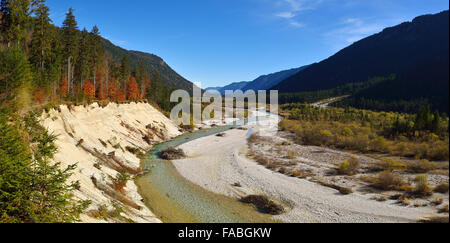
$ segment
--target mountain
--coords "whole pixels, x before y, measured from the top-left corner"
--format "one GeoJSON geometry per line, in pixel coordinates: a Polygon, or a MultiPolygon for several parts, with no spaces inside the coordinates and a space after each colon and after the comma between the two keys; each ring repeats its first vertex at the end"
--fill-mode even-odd
{"type": "Polygon", "coordinates": [[[208,90],[216,90],[220,92],[221,94],[225,94],[225,91],[228,90],[239,90],[245,87],[245,86],[250,83],[246,81],[241,81],[243,82],[236,82],[226,86],[222,87],[212,87],[205,89],[208,90]]]}
{"type": "Polygon", "coordinates": [[[129,56],[130,63],[131,67],[138,66],[142,59],[144,61],[146,66],[149,73],[154,73],[154,70],[157,70],[160,74],[163,84],[167,87],[174,89],[182,89],[191,92],[193,86],[192,82],[188,81],[176,72],[168,65],[164,61],[163,59],[155,55],[147,53],[136,51],[132,51],[126,50],[111,43],[109,40],[103,39],[105,50],[111,53],[114,60],[120,62],[125,55],[129,56]]]}
{"type": "Polygon", "coordinates": [[[273,88],[286,93],[325,90],[334,88],[350,83],[364,82],[374,77],[386,77],[396,73],[397,78],[387,83],[378,84],[371,89],[359,93],[360,98],[370,93],[370,98],[381,101],[386,98],[399,100],[424,99],[441,102],[448,100],[448,75],[449,39],[449,10],[436,14],[417,17],[411,22],[406,22],[394,27],[388,28],[379,33],[361,40],[342,50],[331,57],[319,63],[314,64],[305,70],[288,78],[273,88]],[[396,93],[387,95],[387,91],[396,93]],[[386,90],[388,87],[395,90],[386,90]],[[445,94],[441,91],[445,89],[445,94]]]}
{"type": "Polygon", "coordinates": [[[213,87],[205,89],[207,90],[216,90],[224,94],[226,90],[243,90],[244,92],[249,90],[253,90],[256,92],[259,90],[267,90],[276,85],[287,78],[307,68],[309,66],[302,66],[304,67],[290,69],[266,75],[263,75],[254,80],[249,82],[247,81],[233,83],[229,85],[222,87],[213,87]]]}
{"type": "Polygon", "coordinates": [[[256,92],[259,90],[268,90],[272,87],[278,84],[282,81],[291,76],[307,68],[309,66],[302,66],[304,67],[295,68],[278,72],[272,74],[264,75],[259,77],[242,88],[243,91],[252,90],[256,92]]]}

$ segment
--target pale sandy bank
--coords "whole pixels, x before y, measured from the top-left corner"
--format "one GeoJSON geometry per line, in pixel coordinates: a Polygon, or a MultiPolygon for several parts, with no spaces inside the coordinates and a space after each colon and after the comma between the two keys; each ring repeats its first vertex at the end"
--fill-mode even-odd
{"type": "Polygon", "coordinates": [[[58,136],[55,143],[59,151],[55,155],[55,161],[61,162],[64,167],[78,162],[78,167],[71,179],[81,181],[80,189],[76,191],[75,196],[80,199],[93,201],[87,214],[81,216],[83,222],[161,222],[154,215],[141,201],[142,199],[133,180],[129,180],[121,193],[114,188],[112,178],[116,178],[120,171],[127,171],[133,174],[139,173],[140,160],[134,151],[130,152],[126,147],[136,149],[143,153],[147,151],[155,144],[180,135],[178,128],[160,112],[147,103],[116,104],[112,103],[103,108],[96,103],[85,107],[81,106],[71,107],[61,106],[56,110],[52,110],[42,115],[41,124],[51,132],[58,136]],[[91,213],[103,208],[107,207],[102,210],[112,212],[118,208],[122,211],[119,217],[109,217],[105,219],[100,217],[93,217],[91,213]]]}

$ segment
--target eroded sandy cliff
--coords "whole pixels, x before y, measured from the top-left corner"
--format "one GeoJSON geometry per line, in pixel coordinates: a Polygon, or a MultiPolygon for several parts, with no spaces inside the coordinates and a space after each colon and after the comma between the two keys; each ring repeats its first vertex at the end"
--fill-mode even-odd
{"type": "Polygon", "coordinates": [[[80,181],[80,188],[76,191],[75,196],[80,199],[93,201],[87,213],[81,217],[83,222],[119,222],[123,221],[144,222],[160,222],[149,209],[145,206],[133,180],[129,180],[124,188],[118,188],[117,181],[121,174],[129,174],[134,176],[140,173],[140,156],[147,151],[155,144],[180,135],[179,128],[169,119],[149,104],[145,103],[117,104],[111,103],[103,108],[96,103],[87,106],[61,106],[57,109],[43,114],[41,118],[41,124],[51,133],[57,135],[56,145],[59,151],[55,154],[55,161],[61,162],[63,166],[79,163],[77,169],[71,179],[80,181]]]}

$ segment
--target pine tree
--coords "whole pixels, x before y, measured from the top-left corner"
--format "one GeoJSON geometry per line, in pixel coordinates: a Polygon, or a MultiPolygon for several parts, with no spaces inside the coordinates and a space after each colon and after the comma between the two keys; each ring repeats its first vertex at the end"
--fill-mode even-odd
{"type": "Polygon", "coordinates": [[[41,87],[45,87],[49,84],[48,75],[49,71],[49,67],[51,64],[52,37],[51,28],[51,21],[49,15],[49,8],[43,4],[39,4],[35,10],[36,16],[34,23],[34,29],[32,38],[31,47],[30,59],[32,64],[38,75],[39,81],[38,85],[41,87]]]}
{"type": "MultiPolygon", "coordinates": [[[[131,71],[130,65],[129,58],[126,54],[122,59],[121,63],[120,72],[120,77],[123,84],[123,93],[125,96],[126,92],[126,84],[130,76],[131,71]]],[[[126,100],[126,97],[125,98],[126,100]]]]}
{"type": "Polygon", "coordinates": [[[99,30],[97,26],[95,25],[90,33],[89,43],[90,53],[89,58],[90,58],[89,62],[91,67],[91,75],[93,79],[95,89],[97,86],[97,82],[96,78],[97,72],[100,68],[102,64],[103,60],[104,53],[104,49],[99,30]]]}
{"type": "Polygon", "coordinates": [[[25,122],[20,126],[8,124],[8,117],[4,114],[0,114],[0,172],[0,216],[0,223],[37,223],[41,222],[50,223],[79,221],[79,214],[86,209],[90,202],[72,200],[73,191],[79,186],[78,182],[68,182],[69,178],[76,167],[76,164],[60,170],[61,164],[49,162],[57,148],[54,144],[55,137],[47,132],[37,121],[33,115],[24,118],[25,122]],[[22,138],[22,133],[26,133],[35,147],[30,148],[22,138]],[[24,127],[20,131],[18,127],[24,127]]]}
{"type": "Polygon", "coordinates": [[[2,0],[0,4],[0,8],[2,17],[1,30],[3,40],[9,48],[13,45],[22,47],[26,43],[27,35],[27,30],[30,24],[31,4],[30,0],[2,0]]]}
{"type": "Polygon", "coordinates": [[[20,48],[9,48],[4,51],[0,51],[0,101],[4,102],[9,102],[15,99],[17,95],[20,88],[28,88],[32,81],[32,74],[30,66],[26,56],[20,48]]]}
{"type": "Polygon", "coordinates": [[[73,88],[73,81],[74,71],[73,73],[74,65],[78,57],[78,29],[74,14],[73,15],[74,9],[70,8],[63,23],[62,28],[62,42],[64,46],[63,52],[63,56],[64,62],[67,67],[68,87],[69,93],[73,88]]]}
{"type": "Polygon", "coordinates": [[[89,36],[89,34],[85,28],[84,28],[80,35],[78,47],[79,45],[79,56],[77,59],[75,67],[75,78],[79,83],[82,88],[84,84],[84,80],[88,79],[90,72],[91,68],[90,61],[89,36]]]}
{"type": "Polygon", "coordinates": [[[439,133],[440,125],[440,119],[441,121],[440,115],[438,111],[436,111],[433,116],[432,126],[432,130],[430,130],[434,133],[437,134],[439,133]]]}

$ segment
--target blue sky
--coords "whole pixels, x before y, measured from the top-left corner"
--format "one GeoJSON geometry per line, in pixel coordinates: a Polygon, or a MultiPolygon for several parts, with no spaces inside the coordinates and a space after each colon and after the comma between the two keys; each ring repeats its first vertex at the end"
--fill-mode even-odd
{"type": "Polygon", "coordinates": [[[98,25],[103,36],[125,49],[136,50],[152,53],[161,57],[178,73],[193,82],[201,82],[203,87],[224,85],[232,82],[253,80],[261,75],[309,64],[323,60],[343,48],[360,39],[380,31],[386,27],[396,25],[420,15],[438,12],[449,9],[449,2],[445,0],[277,0],[131,0],[127,1],[111,0],[47,0],[55,24],[60,26],[69,7],[73,7],[80,28],[85,27],[90,30],[94,24],[98,25]]]}

